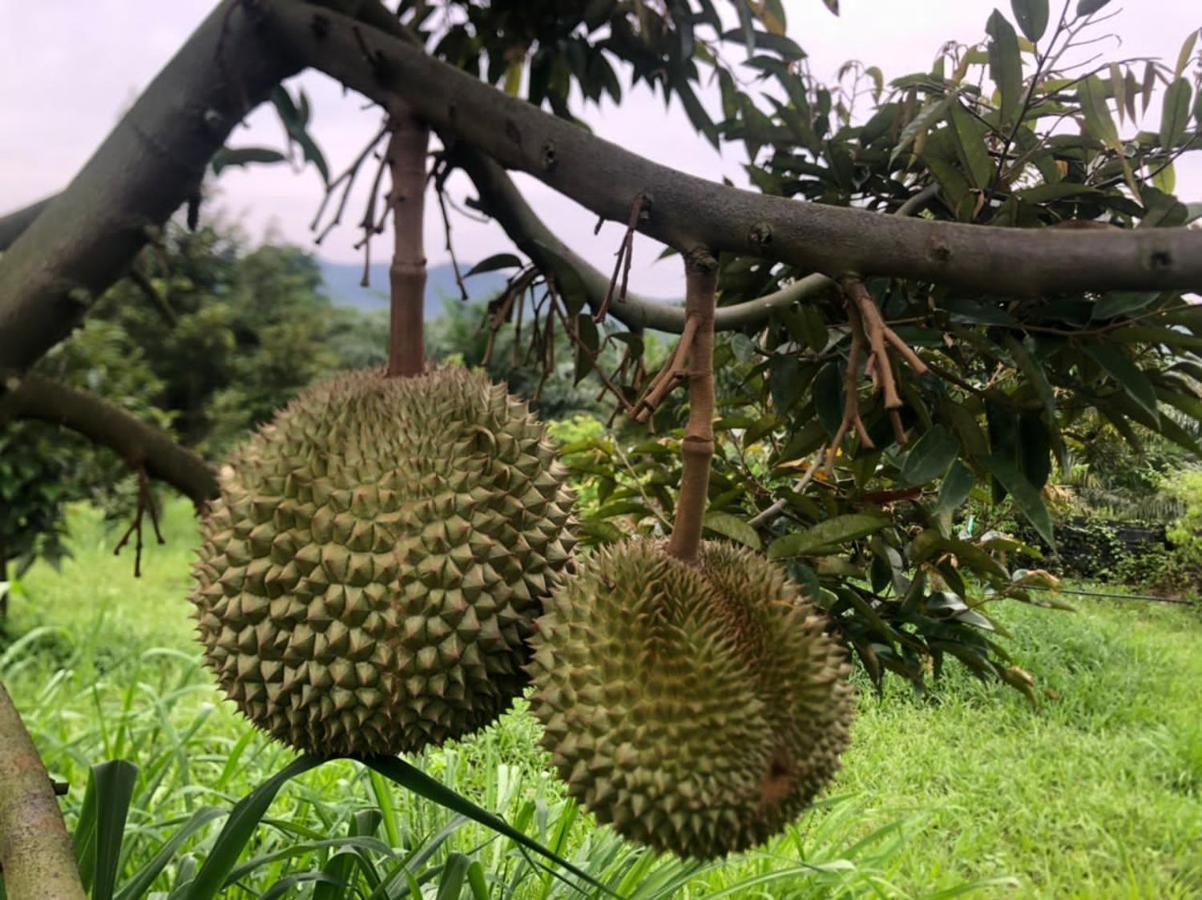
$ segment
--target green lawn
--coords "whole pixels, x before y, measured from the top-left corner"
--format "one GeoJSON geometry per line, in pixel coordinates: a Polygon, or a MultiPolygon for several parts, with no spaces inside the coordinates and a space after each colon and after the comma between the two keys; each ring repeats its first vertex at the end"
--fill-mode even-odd
{"type": "MultiPolygon", "coordinates": [[[[917,700],[899,683],[881,699],[865,691],[844,771],[822,805],[766,850],[700,869],[654,858],[623,844],[564,800],[537,744],[539,728],[520,708],[482,735],[414,760],[427,771],[541,839],[625,895],[707,897],[890,896],[955,896],[959,887],[985,896],[1195,897],[1202,891],[1202,612],[1181,607],[1083,600],[1074,614],[1011,605],[998,610],[1018,663],[1035,675],[1042,700],[1036,709],[1012,690],[978,684],[959,669],[949,671],[934,696],[917,700]]],[[[122,866],[128,879],[191,814],[208,805],[224,810],[292,757],[251,730],[215,692],[190,635],[187,568],[196,531],[186,504],[174,503],[165,518],[166,547],[147,547],[142,580],[133,579],[131,556],[113,557],[115,538],[88,509],[73,516],[73,557],[57,572],[41,564],[28,574],[12,603],[15,644],[0,644],[0,671],[54,773],[72,784],[65,805],[71,819],[79,808],[91,764],[121,756],[141,767],[122,866]]],[[[360,850],[383,880],[398,872],[379,896],[455,896],[455,866],[477,861],[491,897],[570,896],[570,889],[530,863],[508,842],[368,776],[354,764],[339,761],[311,772],[285,787],[243,858],[255,863],[224,896],[259,896],[279,880],[321,868],[338,848],[315,842],[348,834],[355,813],[383,807],[379,846],[360,850]]],[[[183,844],[155,885],[165,892],[184,882],[205,857],[221,825],[218,818],[183,844]]],[[[311,896],[306,885],[280,896],[311,896]]]]}

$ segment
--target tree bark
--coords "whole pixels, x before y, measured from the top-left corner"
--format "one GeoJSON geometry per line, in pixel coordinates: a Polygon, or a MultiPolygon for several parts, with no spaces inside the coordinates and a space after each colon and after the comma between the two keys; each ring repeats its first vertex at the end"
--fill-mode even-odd
{"type": "Polygon", "coordinates": [[[412,377],[424,373],[424,304],[427,275],[423,235],[429,130],[411,114],[396,118],[387,153],[392,181],[390,200],[393,211],[395,244],[390,270],[390,335],[388,376],[412,377]]]}
{"type": "Polygon", "coordinates": [[[653,206],[638,227],[643,233],[684,251],[698,247],[784,261],[834,277],[849,272],[935,281],[983,292],[1028,296],[1088,290],[1202,288],[1202,232],[1183,228],[1075,232],[1052,229],[1017,229],[909,219],[764,195],[717,184],[658,165],[544,112],[426,54],[408,42],[340,15],[307,5],[274,1],[267,4],[272,28],[310,63],[391,110],[404,103],[440,131],[481,149],[507,168],[526,171],[605,218],[625,222],[636,195],[650,196],[653,206]]]}
{"type": "Polygon", "coordinates": [[[0,866],[3,870],[3,883],[8,900],[84,900],[85,894],[80,881],[73,848],[64,823],[49,775],[4,686],[0,683],[0,866]]]}
{"type": "Polygon", "coordinates": [[[718,267],[717,262],[706,250],[695,250],[686,255],[686,315],[697,322],[688,354],[689,414],[681,448],[683,468],[674,524],[668,547],[669,554],[686,562],[695,562],[699,554],[708,495],[709,478],[714,446],[713,422],[715,411],[715,394],[713,370],[714,320],[718,267]]]}
{"type": "Polygon", "coordinates": [[[19,381],[3,400],[4,410],[20,418],[36,419],[65,426],[98,444],[114,449],[133,469],[145,465],[147,474],[171,485],[193,500],[198,507],[217,496],[219,491],[216,475],[202,457],[177,443],[170,435],[132,415],[120,407],[95,395],[69,387],[39,376],[29,375],[19,381]]]}
{"type": "Polygon", "coordinates": [[[54,197],[49,197],[0,217],[0,252],[7,250],[15,241],[36,219],[50,204],[54,197]]]}

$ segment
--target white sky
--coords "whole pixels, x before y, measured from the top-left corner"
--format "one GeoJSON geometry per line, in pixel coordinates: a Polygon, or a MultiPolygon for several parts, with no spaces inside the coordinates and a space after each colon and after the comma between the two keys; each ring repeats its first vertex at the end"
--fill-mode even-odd
{"type": "MultiPolygon", "coordinates": [[[[11,210],[62,188],[88,157],[123,112],[213,6],[213,0],[0,0],[0,211],[11,210]]],[[[945,40],[980,41],[994,0],[928,0],[918,5],[882,0],[842,0],[842,16],[832,17],[818,0],[789,0],[790,34],[808,51],[815,73],[827,77],[849,56],[882,67],[887,79],[927,68],[945,40]]],[[[731,145],[723,158],[693,132],[676,104],[665,113],[662,102],[641,89],[620,106],[588,107],[585,114],[596,133],[662,163],[714,180],[725,175],[743,185],[741,146],[731,145]]],[[[283,166],[228,170],[219,180],[215,205],[241,224],[252,239],[284,239],[312,249],[308,224],[322,195],[320,180],[312,168],[297,176],[283,166]]],[[[1112,42],[1101,45],[1107,59],[1155,56],[1174,63],[1184,35],[1202,24],[1202,5],[1193,0],[1130,0],[1106,29],[1122,37],[1121,49],[1112,42]]],[[[349,162],[378,126],[379,114],[363,109],[364,101],[317,72],[293,81],[304,86],[315,107],[313,131],[335,174],[349,162]]],[[[619,238],[619,226],[611,224],[594,237],[595,216],[529,178],[517,176],[533,205],[570,245],[607,271],[619,238]]],[[[660,248],[641,237],[636,247],[632,287],[650,294],[677,295],[681,279],[674,262],[652,263],[660,248]]],[[[472,222],[452,212],[456,252],[461,260],[473,261],[511,247],[499,227],[472,222]]],[[[271,110],[259,110],[230,139],[232,145],[282,146],[280,129],[271,110]]],[[[1177,194],[1186,201],[1202,201],[1202,152],[1178,166],[1177,194]]],[[[345,225],[327,239],[319,254],[335,261],[357,260],[355,230],[345,225]]],[[[441,224],[433,204],[427,230],[427,254],[433,264],[446,260],[441,224]]],[[[471,191],[466,181],[451,182],[459,199],[471,191]]],[[[350,206],[343,222],[355,222],[362,205],[350,206]]],[[[381,258],[388,238],[383,236],[374,256],[381,258]]]]}

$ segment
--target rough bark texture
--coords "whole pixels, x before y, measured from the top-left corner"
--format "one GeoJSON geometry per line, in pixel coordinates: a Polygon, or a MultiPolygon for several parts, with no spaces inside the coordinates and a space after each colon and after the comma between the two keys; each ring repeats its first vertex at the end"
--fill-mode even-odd
{"type": "Polygon", "coordinates": [[[683,469],[674,525],[668,546],[668,554],[687,562],[695,562],[700,548],[714,445],[713,423],[715,408],[715,394],[713,370],[714,314],[716,304],[717,262],[705,250],[694,250],[686,256],[686,315],[697,323],[688,352],[689,415],[682,443],[683,469]]]}
{"type": "Polygon", "coordinates": [[[36,419],[65,426],[96,443],[113,449],[133,468],[145,466],[147,474],[172,485],[199,505],[217,496],[219,491],[215,473],[199,455],[177,444],[170,435],[142,421],[118,406],[92,394],[62,385],[46,378],[30,375],[22,379],[4,400],[4,411],[20,418],[36,419]]]}
{"type": "Polygon", "coordinates": [[[645,233],[683,251],[699,247],[777,259],[835,276],[848,272],[926,279],[981,291],[1031,296],[1064,291],[1134,289],[1202,288],[1202,233],[1185,228],[1072,232],[1049,229],[1027,230],[917,220],[767,196],[714,183],[661,166],[573,126],[429,56],[407,42],[340,15],[306,5],[276,1],[269,3],[271,27],[311,64],[392,110],[403,102],[439,130],[483,150],[507,168],[526,171],[605,218],[624,222],[637,195],[649,196],[653,207],[638,227],[645,233]]]}
{"type": "Polygon", "coordinates": [[[67,833],[50,778],[4,686],[0,683],[0,866],[3,870],[3,884],[8,900],[84,900],[85,896],[76,867],[73,847],[67,833]]]}
{"type": "Polygon", "coordinates": [[[409,115],[396,118],[387,153],[392,183],[390,199],[394,215],[394,250],[390,270],[390,334],[388,375],[393,376],[415,376],[424,372],[424,303],[427,274],[423,240],[424,202],[429,131],[420,121],[409,115]]]}

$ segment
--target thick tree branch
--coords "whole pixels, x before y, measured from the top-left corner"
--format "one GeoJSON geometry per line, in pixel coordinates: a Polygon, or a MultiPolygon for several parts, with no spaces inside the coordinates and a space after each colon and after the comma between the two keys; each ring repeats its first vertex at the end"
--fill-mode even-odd
{"type": "MultiPolygon", "coordinates": [[[[576,294],[595,312],[601,308],[609,286],[609,277],[582,258],[555,235],[528,204],[505,170],[493,160],[473,148],[461,147],[456,150],[454,160],[472,180],[479,192],[482,210],[496,220],[515,244],[540,270],[552,274],[563,291],[576,294]]],[[[810,275],[774,292],[746,302],[718,308],[714,326],[718,330],[735,330],[764,323],[773,309],[781,309],[830,292],[835,288],[834,282],[822,275],[810,275]]],[[[681,334],[686,320],[684,307],[628,293],[625,302],[612,304],[607,312],[634,330],[648,329],[681,334]]]]}
{"type": "Polygon", "coordinates": [[[206,164],[241,118],[284,78],[298,71],[299,65],[282,46],[265,41],[257,4],[226,0],[212,12],[136,102],[64,192],[60,193],[0,258],[0,369],[25,369],[78,323],[95,297],[121,276],[152,230],[166,220],[186,199],[197,194],[206,164]]]}
{"type": "Polygon", "coordinates": [[[1076,233],[1050,229],[1026,230],[909,219],[758,194],[710,182],[661,166],[545,113],[423,53],[408,42],[339,15],[302,4],[272,0],[269,17],[281,38],[314,65],[389,109],[406,101],[435,128],[483,150],[505,167],[527,172],[605,218],[623,222],[638,193],[651,197],[652,209],[640,224],[641,232],[684,251],[700,246],[783,261],[836,276],[849,271],[936,281],[980,291],[1030,296],[1066,291],[1132,289],[1196,289],[1202,287],[1202,232],[1182,228],[1076,233]]]}
{"type": "Polygon", "coordinates": [[[93,442],[113,449],[134,469],[144,468],[148,474],[175,487],[199,506],[219,494],[216,474],[200,456],[176,443],[170,435],[132,415],[120,407],[95,395],[69,387],[37,375],[27,375],[13,386],[3,402],[4,410],[18,418],[35,419],[64,426],[83,435],[93,442]]]}
{"type": "Polygon", "coordinates": [[[49,205],[56,198],[52,196],[41,200],[0,217],[0,252],[7,250],[15,241],[36,219],[49,205]]]}
{"type": "Polygon", "coordinates": [[[85,896],[76,866],[74,851],[61,814],[52,781],[4,686],[0,683],[0,864],[6,896],[13,900],[84,900],[85,896]]]}

